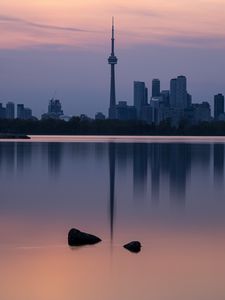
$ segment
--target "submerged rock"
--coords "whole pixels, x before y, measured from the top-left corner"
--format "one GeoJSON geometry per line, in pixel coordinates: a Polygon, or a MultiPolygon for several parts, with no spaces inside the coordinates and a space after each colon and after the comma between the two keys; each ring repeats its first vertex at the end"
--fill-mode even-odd
{"type": "Polygon", "coordinates": [[[94,235],[79,231],[78,229],[74,229],[74,228],[70,230],[68,234],[68,242],[69,246],[75,246],[92,245],[101,242],[101,239],[98,237],[94,235]]]}
{"type": "Polygon", "coordinates": [[[123,246],[124,248],[134,253],[137,253],[141,251],[141,243],[138,241],[133,241],[123,246]]]}

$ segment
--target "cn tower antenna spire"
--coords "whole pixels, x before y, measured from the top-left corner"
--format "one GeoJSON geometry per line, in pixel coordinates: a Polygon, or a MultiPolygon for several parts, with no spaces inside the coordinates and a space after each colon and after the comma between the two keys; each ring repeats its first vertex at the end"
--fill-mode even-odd
{"type": "Polygon", "coordinates": [[[115,73],[115,65],[117,64],[118,60],[116,56],[115,55],[115,30],[114,17],[112,17],[112,29],[111,48],[111,54],[109,58],[108,59],[108,63],[110,64],[111,68],[111,72],[110,91],[110,98],[109,115],[109,119],[116,119],[116,100],[115,73]]]}
{"type": "Polygon", "coordinates": [[[114,55],[115,47],[115,36],[114,38],[115,33],[114,35],[115,30],[114,21],[114,17],[112,17],[112,53],[110,54],[114,55]]]}

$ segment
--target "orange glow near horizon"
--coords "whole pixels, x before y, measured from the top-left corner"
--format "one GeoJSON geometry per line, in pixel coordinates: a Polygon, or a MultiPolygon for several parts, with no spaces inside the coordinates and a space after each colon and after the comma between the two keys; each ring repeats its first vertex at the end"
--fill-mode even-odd
{"type": "Polygon", "coordinates": [[[99,48],[104,44],[110,31],[110,26],[111,16],[115,14],[118,33],[118,39],[122,47],[135,44],[143,44],[147,43],[182,46],[201,46],[201,41],[204,40],[208,47],[220,47],[225,45],[223,41],[225,34],[222,24],[225,17],[225,2],[221,0],[200,0],[196,1],[192,0],[175,0],[171,1],[161,0],[157,1],[149,0],[141,0],[135,3],[125,0],[111,0],[107,1],[99,0],[88,0],[84,1],[78,0],[67,0],[63,1],[55,0],[41,0],[37,1],[33,0],[28,1],[26,0],[0,0],[1,4],[0,25],[0,31],[1,37],[0,48],[10,48],[29,47],[41,45],[54,45],[86,47],[90,45],[99,48]]]}
{"type": "MultiPolygon", "coordinates": [[[[211,233],[204,230],[193,233],[187,233],[156,228],[145,231],[143,237],[143,250],[138,256],[125,251],[122,247],[124,237],[128,238],[133,234],[129,230],[125,233],[121,234],[111,250],[109,241],[104,241],[97,246],[80,248],[72,250],[61,239],[62,247],[48,246],[53,232],[51,228],[45,227],[43,240],[46,244],[42,247],[19,248],[11,246],[9,250],[0,249],[1,255],[1,273],[0,277],[1,283],[0,298],[7,300],[13,299],[22,300],[32,300],[89,299],[144,299],[181,299],[185,300],[194,299],[202,299],[206,300],[217,299],[222,299],[224,292],[224,282],[225,270],[224,255],[225,243],[223,238],[224,232],[211,233]]],[[[14,218],[11,228],[15,237],[20,230],[21,220],[15,228],[17,222],[14,218]]],[[[35,234],[29,234],[30,243],[37,243],[35,234]]],[[[7,221],[0,224],[7,226],[11,223],[7,221]]],[[[61,228],[61,224],[56,226],[56,233],[61,228]]],[[[30,225],[38,228],[38,222],[30,225]]],[[[0,237],[4,240],[4,235],[0,237]]]]}

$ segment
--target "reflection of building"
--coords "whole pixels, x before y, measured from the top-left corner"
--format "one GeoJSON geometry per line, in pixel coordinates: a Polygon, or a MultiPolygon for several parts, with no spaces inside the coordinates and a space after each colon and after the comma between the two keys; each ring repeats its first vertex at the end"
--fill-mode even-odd
{"type": "Polygon", "coordinates": [[[187,180],[187,176],[190,171],[191,163],[191,145],[189,144],[171,144],[169,148],[170,148],[170,164],[169,168],[170,184],[171,200],[172,202],[177,204],[178,205],[184,205],[185,201],[186,185],[187,180]]]}
{"type": "Polygon", "coordinates": [[[0,146],[0,171],[5,165],[8,172],[14,172],[15,166],[15,160],[16,154],[15,156],[16,148],[17,143],[1,143],[0,146]]]}
{"type": "Polygon", "coordinates": [[[47,153],[49,171],[51,174],[58,175],[58,174],[60,171],[61,164],[64,150],[65,145],[62,143],[48,143],[45,145],[43,145],[43,149],[45,153],[46,155],[47,153]],[[47,150],[46,148],[47,145],[47,150]]]}
{"type": "Polygon", "coordinates": [[[151,182],[152,198],[152,202],[156,204],[158,204],[159,199],[160,183],[160,169],[161,159],[160,154],[161,145],[159,144],[151,144],[150,147],[150,158],[151,176],[151,182]]]}
{"type": "Polygon", "coordinates": [[[137,143],[133,144],[133,176],[134,192],[136,196],[145,196],[147,191],[147,181],[148,163],[147,165],[148,159],[148,152],[147,154],[148,145],[146,144],[142,144],[137,143]]]}
{"type": "Polygon", "coordinates": [[[214,150],[213,154],[214,158],[214,180],[216,184],[223,184],[224,174],[225,159],[224,157],[225,153],[225,149],[224,144],[214,144],[214,150]]]}
{"type": "Polygon", "coordinates": [[[31,166],[32,158],[34,157],[32,156],[34,149],[34,145],[33,147],[32,143],[16,143],[16,157],[17,171],[19,172],[23,172],[25,169],[26,168],[31,166]]]}
{"type": "Polygon", "coordinates": [[[115,150],[116,144],[112,143],[110,143],[109,146],[109,166],[110,184],[110,224],[110,228],[111,242],[113,241],[114,227],[114,220],[115,202],[115,159],[116,161],[115,150]]]}

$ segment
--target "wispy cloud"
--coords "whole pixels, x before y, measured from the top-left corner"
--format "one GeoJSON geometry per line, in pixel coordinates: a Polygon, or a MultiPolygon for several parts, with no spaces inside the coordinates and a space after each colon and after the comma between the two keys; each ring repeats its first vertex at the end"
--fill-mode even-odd
{"type": "Polygon", "coordinates": [[[24,25],[30,27],[42,29],[51,30],[61,31],[80,32],[90,32],[89,30],[85,30],[80,28],[72,27],[67,27],[62,26],[52,25],[45,24],[32,22],[27,20],[15,17],[13,17],[5,15],[0,15],[0,23],[10,23],[24,25]]]}
{"type": "Polygon", "coordinates": [[[164,37],[166,38],[164,39],[170,43],[174,43],[177,45],[184,46],[197,47],[206,48],[204,47],[213,48],[211,47],[216,48],[224,47],[225,45],[225,36],[219,35],[221,36],[214,36],[196,35],[192,35],[194,36],[188,35],[178,35],[174,36],[164,37]]]}

